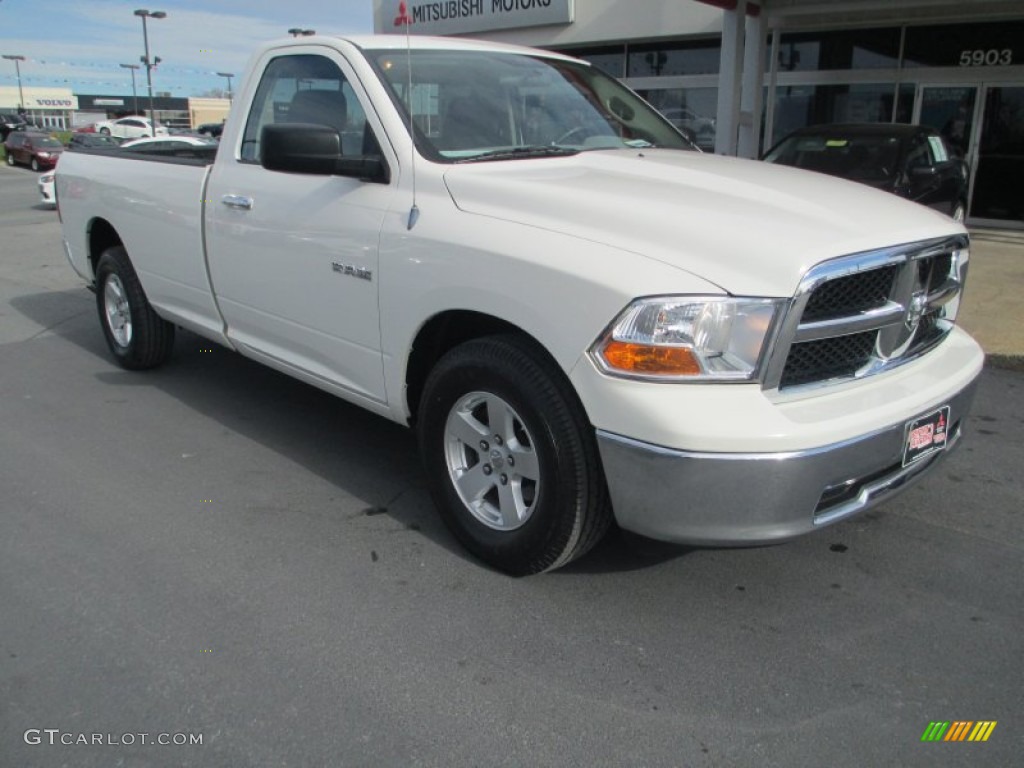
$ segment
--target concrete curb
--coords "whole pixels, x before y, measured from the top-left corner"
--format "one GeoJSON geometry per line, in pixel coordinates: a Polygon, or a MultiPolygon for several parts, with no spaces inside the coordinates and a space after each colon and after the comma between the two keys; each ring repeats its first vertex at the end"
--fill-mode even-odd
{"type": "Polygon", "coordinates": [[[988,367],[996,368],[1018,372],[1024,372],[1024,355],[1014,355],[993,354],[986,355],[985,364],[988,367]]]}

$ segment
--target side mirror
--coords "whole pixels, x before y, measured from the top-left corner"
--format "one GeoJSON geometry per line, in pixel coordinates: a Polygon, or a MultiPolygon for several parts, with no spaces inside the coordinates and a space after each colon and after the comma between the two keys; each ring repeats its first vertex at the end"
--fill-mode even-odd
{"type": "Polygon", "coordinates": [[[373,183],[386,183],[390,180],[388,167],[381,156],[346,156],[342,155],[340,134],[331,127],[315,124],[293,123],[264,126],[261,133],[261,165],[268,170],[319,175],[335,175],[354,178],[373,183]]]}
{"type": "Polygon", "coordinates": [[[937,170],[936,166],[925,165],[927,166],[917,166],[909,169],[909,177],[916,179],[924,179],[933,177],[937,174],[937,170]]]}

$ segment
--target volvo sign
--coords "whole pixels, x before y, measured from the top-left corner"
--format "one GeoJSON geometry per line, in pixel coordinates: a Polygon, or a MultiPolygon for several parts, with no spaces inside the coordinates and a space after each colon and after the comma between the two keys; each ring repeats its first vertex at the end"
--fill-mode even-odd
{"type": "Polygon", "coordinates": [[[573,20],[573,0],[404,0],[400,3],[393,0],[379,0],[375,5],[375,26],[378,33],[405,33],[407,22],[410,33],[438,35],[461,34],[527,27],[570,24],[573,20]]]}

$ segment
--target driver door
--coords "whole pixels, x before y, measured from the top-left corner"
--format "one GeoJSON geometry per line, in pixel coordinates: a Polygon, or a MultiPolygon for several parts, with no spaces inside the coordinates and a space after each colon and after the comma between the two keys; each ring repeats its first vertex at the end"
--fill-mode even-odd
{"type": "Polygon", "coordinates": [[[374,133],[380,126],[367,123],[366,97],[347,63],[333,50],[309,45],[284,55],[269,53],[241,135],[235,138],[234,157],[217,157],[207,192],[207,245],[210,275],[230,339],[251,355],[341,394],[381,402],[386,402],[378,313],[378,241],[383,218],[393,193],[393,186],[334,176],[269,171],[260,166],[260,133],[264,125],[293,122],[325,124],[340,131],[345,154],[381,153],[374,133]]]}

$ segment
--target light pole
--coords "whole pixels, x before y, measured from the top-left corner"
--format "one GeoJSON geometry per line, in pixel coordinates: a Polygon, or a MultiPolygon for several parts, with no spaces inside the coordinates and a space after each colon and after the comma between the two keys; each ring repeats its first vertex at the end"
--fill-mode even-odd
{"type": "Polygon", "coordinates": [[[140,65],[132,64],[120,64],[120,67],[131,69],[131,75],[133,92],[134,114],[138,115],[138,103],[136,87],[135,72],[136,70],[140,69],[140,65]]]}
{"type": "Polygon", "coordinates": [[[216,74],[227,79],[227,90],[229,102],[232,100],[232,91],[231,82],[233,77],[235,76],[234,73],[218,72],[216,74]]]}
{"type": "Polygon", "coordinates": [[[147,24],[146,22],[147,18],[161,19],[166,18],[167,14],[162,11],[151,11],[143,9],[136,9],[133,14],[142,18],[145,55],[141,59],[146,68],[151,126],[154,137],[155,135],[156,126],[151,73],[153,66],[160,61],[158,56],[154,63],[150,59],[148,40],[147,24]]]}
{"type": "Polygon", "coordinates": [[[25,61],[25,57],[22,55],[8,55],[6,54],[1,57],[7,60],[11,60],[15,62],[19,93],[20,107],[23,111],[25,107],[20,72],[20,62],[25,61]]]}

